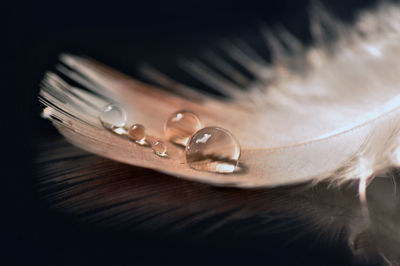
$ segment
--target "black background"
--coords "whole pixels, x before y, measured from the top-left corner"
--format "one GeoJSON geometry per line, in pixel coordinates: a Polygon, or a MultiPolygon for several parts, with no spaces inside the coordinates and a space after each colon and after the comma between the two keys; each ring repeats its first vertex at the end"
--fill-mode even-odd
{"type": "MultiPolygon", "coordinates": [[[[14,94],[5,101],[11,106],[3,108],[12,114],[11,121],[2,126],[2,130],[9,131],[16,141],[9,147],[5,142],[6,166],[7,192],[5,196],[5,233],[3,255],[4,265],[189,265],[193,264],[256,265],[345,265],[354,263],[345,243],[323,240],[312,234],[307,234],[287,246],[281,246],[285,239],[291,237],[290,232],[257,237],[247,237],[234,238],[229,236],[229,228],[214,236],[200,240],[192,240],[184,232],[180,235],[161,238],[148,232],[138,232],[130,233],[96,228],[80,223],[72,216],[51,211],[35,192],[34,162],[39,141],[57,134],[47,121],[42,121],[39,117],[40,107],[36,100],[40,81],[45,71],[55,63],[58,54],[65,51],[87,55],[130,74],[134,74],[136,65],[145,62],[169,66],[174,58],[184,55],[194,55],[204,47],[216,45],[217,40],[238,36],[251,41],[260,21],[270,26],[283,25],[305,42],[311,41],[308,25],[308,10],[311,2],[305,0],[235,1],[193,1],[132,1],[125,3],[115,1],[99,2],[61,1],[16,3],[11,12],[13,33],[11,41],[15,58],[11,64],[16,69],[10,84],[14,94]]],[[[349,21],[359,8],[370,6],[374,2],[362,0],[336,1],[320,1],[335,14],[349,21]]]]}

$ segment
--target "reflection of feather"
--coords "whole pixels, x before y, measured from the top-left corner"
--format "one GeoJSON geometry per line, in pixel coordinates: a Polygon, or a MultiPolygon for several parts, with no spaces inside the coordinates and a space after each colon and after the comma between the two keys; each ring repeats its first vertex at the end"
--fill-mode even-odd
{"type": "MultiPolygon", "coordinates": [[[[238,237],[260,237],[278,233],[293,232],[285,242],[301,236],[298,234],[315,232],[335,241],[345,236],[353,252],[364,257],[372,258],[379,255],[395,264],[400,258],[399,211],[400,205],[399,194],[394,191],[392,179],[375,179],[370,186],[368,192],[371,220],[366,223],[358,200],[356,196],[357,190],[352,186],[344,186],[339,189],[326,189],[329,185],[322,183],[312,187],[308,186],[284,187],[269,189],[247,190],[228,188],[219,188],[177,179],[143,168],[136,168],[97,157],[69,145],[64,141],[56,140],[43,143],[41,155],[37,161],[40,171],[40,190],[53,206],[73,214],[84,222],[101,226],[133,230],[148,231],[163,235],[179,234],[183,232],[189,233],[195,237],[207,237],[228,228],[229,234],[238,237]]],[[[395,183],[399,182],[396,176],[395,183]]]]}
{"type": "MultiPolygon", "coordinates": [[[[400,63],[393,55],[400,53],[400,10],[398,6],[386,4],[374,12],[362,14],[352,29],[337,22],[319,9],[314,12],[312,30],[316,43],[314,47],[305,48],[286,31],[281,30],[277,38],[267,32],[262,32],[273,53],[273,61],[270,65],[253,48],[242,42],[227,45],[223,55],[208,55],[206,63],[199,60],[182,60],[179,65],[196,78],[227,96],[229,100],[201,94],[187,85],[182,84],[148,66],[141,67],[143,74],[152,82],[175,91],[173,94],[129,78],[90,59],[69,55],[62,55],[55,71],[47,73],[42,85],[40,99],[46,106],[44,114],[70,142],[83,149],[120,162],[152,169],[191,180],[217,185],[250,188],[273,187],[311,181],[315,184],[323,180],[339,184],[352,180],[360,180],[359,192],[364,203],[366,186],[374,176],[387,174],[391,167],[399,165],[400,96],[398,91],[400,63]],[[158,158],[151,151],[107,131],[101,126],[98,117],[103,106],[111,102],[120,102],[129,112],[129,123],[143,123],[150,134],[162,138],[163,124],[171,113],[180,109],[190,109],[199,115],[206,125],[215,125],[229,129],[242,144],[241,164],[246,171],[235,174],[223,175],[194,171],[185,165],[183,151],[176,146],[168,144],[169,159],[158,158]],[[228,63],[228,59],[244,67],[250,75],[245,75],[228,63]]],[[[86,159],[81,161],[82,165],[70,165],[68,159],[46,166],[49,176],[44,182],[57,188],[51,199],[59,205],[64,206],[95,220],[101,219],[107,223],[126,224],[143,222],[150,227],[153,216],[178,226],[222,212],[227,220],[273,211],[275,206],[265,206],[272,198],[279,197],[279,210],[306,217],[320,227],[348,231],[351,246],[356,250],[372,247],[386,259],[395,262],[398,257],[398,232],[395,221],[391,218],[381,223],[379,217],[391,217],[393,209],[398,209],[397,204],[391,210],[380,210],[384,203],[373,200],[368,204],[370,221],[365,222],[365,209],[360,209],[352,190],[327,191],[320,183],[317,191],[293,193],[293,188],[278,188],[274,190],[217,192],[215,196],[220,208],[199,204],[189,213],[178,203],[189,200],[179,196],[175,203],[172,192],[162,193],[163,182],[168,182],[168,189],[173,189],[173,184],[181,191],[187,186],[190,197],[208,195],[209,187],[166,178],[143,169],[135,169],[158,180],[148,184],[146,178],[128,179],[130,169],[83,153],[86,159]],[[321,198],[336,203],[332,210],[322,203],[321,198]],[[251,197],[251,205],[234,201],[239,198],[251,197]],[[167,219],[189,216],[196,218],[179,221],[167,219]],[[319,215],[311,215],[314,208],[319,209],[319,215]],[[60,190],[60,185],[69,187],[60,190]]]]}

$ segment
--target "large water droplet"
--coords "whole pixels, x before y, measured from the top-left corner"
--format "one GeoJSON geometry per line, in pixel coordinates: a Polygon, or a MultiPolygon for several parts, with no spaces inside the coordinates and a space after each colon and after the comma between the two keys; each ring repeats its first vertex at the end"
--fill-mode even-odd
{"type": "Polygon", "coordinates": [[[167,151],[167,147],[164,142],[163,142],[160,140],[150,136],[148,138],[147,136],[147,141],[150,145],[152,149],[155,154],[161,157],[168,157],[167,151]]]}
{"type": "Polygon", "coordinates": [[[233,173],[237,168],[241,150],[238,142],[231,133],[224,129],[216,127],[206,127],[196,132],[190,139],[185,151],[187,164],[192,168],[198,170],[221,173],[233,173]]]}
{"type": "Polygon", "coordinates": [[[111,104],[106,106],[100,116],[100,119],[104,127],[113,131],[118,134],[122,134],[126,133],[125,129],[122,128],[126,125],[127,116],[125,111],[123,108],[116,104],[111,104]]]}
{"type": "Polygon", "coordinates": [[[186,111],[178,111],[170,116],[167,121],[165,125],[165,132],[166,138],[170,141],[174,143],[182,146],[186,146],[190,138],[197,130],[201,129],[202,125],[197,115],[192,112],[186,111]]]}
{"type": "Polygon", "coordinates": [[[144,146],[148,145],[148,143],[146,141],[145,129],[143,125],[139,124],[134,124],[129,128],[128,133],[129,138],[135,142],[137,144],[144,146]]]}

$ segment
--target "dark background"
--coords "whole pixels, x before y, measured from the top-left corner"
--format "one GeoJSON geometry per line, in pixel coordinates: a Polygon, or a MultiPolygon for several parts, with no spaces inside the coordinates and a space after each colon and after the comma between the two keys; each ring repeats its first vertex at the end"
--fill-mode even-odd
{"type": "MultiPolygon", "coordinates": [[[[348,265],[355,262],[344,243],[325,240],[312,233],[306,234],[287,246],[283,245],[293,232],[247,237],[231,237],[227,227],[216,235],[193,241],[185,231],[175,236],[160,237],[149,232],[137,232],[131,233],[94,228],[89,225],[80,223],[75,217],[51,211],[35,191],[34,161],[39,141],[57,134],[47,121],[39,119],[40,106],[36,100],[40,81],[45,71],[53,66],[59,53],[67,51],[74,53],[87,55],[130,74],[135,74],[135,66],[143,62],[148,62],[168,69],[175,57],[195,55],[205,47],[216,47],[219,40],[239,37],[257,44],[257,26],[261,21],[270,26],[283,25],[306,43],[311,43],[311,38],[308,29],[308,13],[310,2],[305,0],[229,1],[194,0],[190,1],[131,1],[123,4],[117,1],[99,2],[63,1],[16,3],[11,11],[13,36],[11,40],[14,59],[11,64],[15,71],[10,84],[14,89],[3,110],[12,113],[11,121],[4,124],[1,129],[8,131],[16,141],[4,145],[7,192],[5,196],[5,237],[3,243],[6,247],[2,252],[3,265],[187,265],[195,264],[256,265],[348,265]]],[[[347,21],[351,21],[355,12],[374,3],[366,0],[330,1],[320,1],[335,14],[347,21]]]]}

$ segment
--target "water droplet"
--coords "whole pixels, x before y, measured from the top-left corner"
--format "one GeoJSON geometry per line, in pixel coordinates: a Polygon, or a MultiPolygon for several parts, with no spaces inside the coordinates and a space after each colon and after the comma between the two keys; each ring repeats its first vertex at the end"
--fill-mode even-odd
{"type": "Polygon", "coordinates": [[[125,134],[126,130],[123,128],[125,125],[127,118],[126,112],[123,108],[116,104],[111,104],[106,106],[100,116],[100,119],[104,127],[113,131],[118,134],[125,134]]]}
{"type": "Polygon", "coordinates": [[[148,145],[148,144],[146,140],[145,129],[143,125],[139,124],[135,124],[131,126],[128,131],[128,136],[137,144],[144,146],[148,145]]]}
{"type": "Polygon", "coordinates": [[[191,136],[198,130],[202,128],[202,125],[197,115],[192,112],[186,111],[178,111],[170,116],[167,121],[165,125],[165,134],[167,139],[172,142],[178,145],[186,146],[191,136]]]}
{"type": "Polygon", "coordinates": [[[155,154],[161,157],[168,157],[167,151],[167,147],[164,142],[153,137],[147,137],[147,140],[150,145],[152,149],[155,154]]]}
{"type": "Polygon", "coordinates": [[[193,169],[220,173],[233,173],[237,168],[238,162],[240,155],[240,145],[230,132],[224,129],[216,127],[206,127],[196,132],[190,139],[185,151],[187,164],[193,169]]]}

